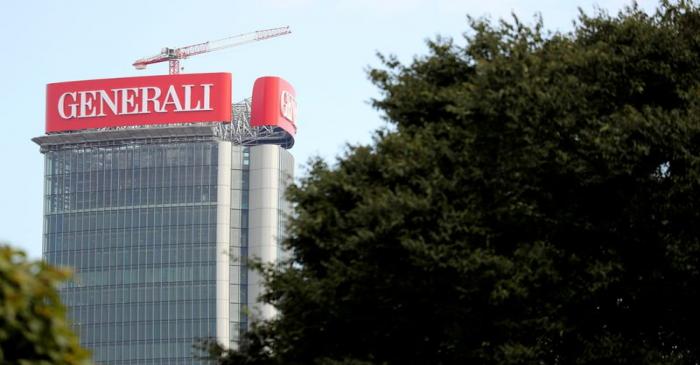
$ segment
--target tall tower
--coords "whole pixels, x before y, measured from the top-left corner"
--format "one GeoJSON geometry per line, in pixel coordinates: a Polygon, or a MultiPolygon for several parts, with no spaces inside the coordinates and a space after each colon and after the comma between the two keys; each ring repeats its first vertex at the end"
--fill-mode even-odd
{"type": "Polygon", "coordinates": [[[230,74],[193,74],[89,81],[50,84],[47,89],[47,135],[34,138],[45,157],[44,257],[49,263],[74,268],[76,279],[59,290],[83,345],[92,350],[96,364],[195,364],[193,345],[200,339],[213,338],[224,344],[235,344],[253,316],[269,317],[275,313],[255,303],[261,289],[258,276],[249,272],[246,261],[252,256],[268,262],[278,261],[285,217],[290,212],[283,193],[292,180],[294,160],[288,150],[294,142],[296,107],[291,86],[279,78],[261,78],[256,82],[253,99],[230,106],[230,74]]]}

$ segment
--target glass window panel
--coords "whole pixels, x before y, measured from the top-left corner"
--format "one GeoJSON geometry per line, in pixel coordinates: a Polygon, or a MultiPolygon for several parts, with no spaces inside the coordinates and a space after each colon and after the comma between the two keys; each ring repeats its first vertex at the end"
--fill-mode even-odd
{"type": "MultiPolygon", "coordinates": [[[[63,287],[61,295],[70,308],[71,317],[78,319],[80,330],[87,333],[83,338],[92,342],[103,341],[99,347],[89,346],[95,351],[95,358],[108,363],[120,359],[129,359],[124,363],[133,363],[136,356],[159,356],[162,348],[143,345],[132,355],[133,341],[139,339],[160,339],[168,333],[163,326],[154,323],[134,321],[147,319],[155,321],[170,318],[212,318],[209,300],[181,302],[173,305],[171,317],[168,299],[208,298],[213,294],[213,266],[207,262],[213,257],[215,233],[216,204],[198,205],[216,201],[216,143],[185,143],[177,144],[101,148],[97,150],[59,151],[47,153],[45,161],[45,183],[44,256],[49,262],[75,265],[80,277],[80,285],[69,283],[63,287]],[[183,204],[173,207],[160,207],[153,204],[173,204],[183,204]],[[74,209],[92,209],[75,214],[74,209]],[[162,285],[168,283],[183,283],[179,286],[162,285]],[[77,290],[68,296],[67,288],[77,290]],[[88,307],[76,307],[87,303],[88,307]],[[129,345],[121,341],[132,341],[129,345]]],[[[191,340],[195,335],[209,333],[211,323],[189,321],[172,324],[173,334],[185,339],[176,346],[187,357],[191,340]]],[[[164,363],[192,363],[174,358],[164,363]]]]}

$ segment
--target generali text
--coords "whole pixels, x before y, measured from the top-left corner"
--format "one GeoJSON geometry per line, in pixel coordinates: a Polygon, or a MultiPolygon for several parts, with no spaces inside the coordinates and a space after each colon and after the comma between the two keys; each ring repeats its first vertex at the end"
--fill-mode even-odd
{"type": "Polygon", "coordinates": [[[108,111],[112,115],[124,115],[153,113],[206,111],[213,110],[211,106],[211,92],[213,84],[185,85],[180,85],[183,94],[182,101],[175,85],[170,85],[164,94],[161,88],[149,86],[133,88],[120,88],[105,90],[95,90],[68,92],[62,94],[58,101],[58,113],[64,119],[98,117],[106,116],[108,111]]]}

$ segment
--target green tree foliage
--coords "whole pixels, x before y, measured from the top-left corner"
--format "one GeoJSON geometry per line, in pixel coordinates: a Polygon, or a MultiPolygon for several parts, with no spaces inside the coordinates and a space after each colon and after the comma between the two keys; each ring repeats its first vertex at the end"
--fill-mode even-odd
{"type": "Polygon", "coordinates": [[[24,253],[6,246],[0,246],[0,364],[21,364],[66,365],[89,364],[89,353],[80,347],[76,336],[72,331],[66,319],[66,314],[57,292],[57,285],[71,275],[66,271],[55,268],[41,261],[28,261],[24,253]]]}
{"type": "Polygon", "coordinates": [[[532,27],[515,20],[495,23],[487,19],[471,19],[464,47],[442,38],[429,43],[430,53],[405,66],[390,57],[382,58],[386,67],[369,71],[371,78],[384,94],[375,103],[394,127],[379,132],[373,145],[352,147],[333,167],[316,160],[307,175],[289,194],[296,207],[287,244],[294,258],[278,268],[267,267],[268,291],[263,299],[280,309],[280,317],[257,325],[247,334],[238,351],[219,352],[222,364],[696,364],[700,359],[700,78],[700,9],[693,2],[664,2],[653,15],[632,6],[613,16],[602,11],[580,15],[571,34],[546,33],[539,19],[532,27]]]}

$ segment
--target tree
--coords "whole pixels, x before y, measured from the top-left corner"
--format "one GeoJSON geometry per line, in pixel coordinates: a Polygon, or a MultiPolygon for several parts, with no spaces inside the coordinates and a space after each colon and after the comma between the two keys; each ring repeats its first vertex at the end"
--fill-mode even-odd
{"type": "Polygon", "coordinates": [[[600,10],[591,15],[581,13],[571,34],[547,33],[539,19],[531,27],[515,19],[494,24],[489,19],[471,19],[464,47],[444,38],[429,42],[430,53],[405,66],[392,57],[382,57],[385,68],[370,70],[370,77],[384,94],[374,103],[395,128],[378,131],[373,145],[351,147],[332,167],[316,160],[305,178],[288,193],[296,208],[286,243],[293,258],[279,267],[265,267],[269,288],[263,299],[279,309],[279,317],[252,327],[236,351],[218,351],[223,364],[576,364],[694,364],[700,362],[700,223],[700,7],[689,1],[665,2],[650,16],[633,5],[614,16],[600,10]]]}
{"type": "Polygon", "coordinates": [[[57,292],[57,285],[71,276],[67,271],[53,267],[41,261],[29,261],[24,253],[7,246],[0,246],[0,364],[27,364],[66,365],[89,364],[89,353],[80,347],[76,336],[72,331],[66,319],[66,314],[57,292]]]}

